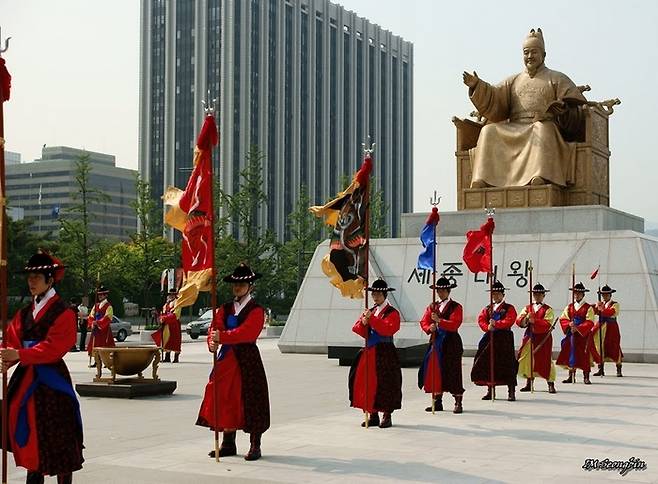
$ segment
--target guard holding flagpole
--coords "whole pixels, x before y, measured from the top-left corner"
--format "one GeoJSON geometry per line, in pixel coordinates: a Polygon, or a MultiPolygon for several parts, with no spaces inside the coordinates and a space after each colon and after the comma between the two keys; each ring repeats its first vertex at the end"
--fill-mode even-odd
{"type": "Polygon", "coordinates": [[[427,412],[443,410],[442,394],[447,391],[453,395],[455,402],[453,413],[459,414],[463,412],[463,407],[462,403],[464,390],[462,379],[462,365],[463,345],[458,330],[462,323],[463,315],[462,305],[450,298],[450,291],[457,286],[448,279],[441,276],[431,288],[436,292],[439,300],[427,307],[420,322],[421,327],[425,333],[431,336],[430,344],[418,372],[418,386],[427,393],[431,393],[434,397],[433,405],[426,408],[427,412]]]}
{"type": "MultiPolygon", "coordinates": [[[[395,289],[388,286],[385,280],[377,279],[365,290],[371,292],[374,306],[364,311],[360,318],[355,322],[352,331],[365,339],[366,343],[356,356],[349,373],[349,399],[352,407],[361,409],[369,414],[368,427],[377,426],[387,428],[392,426],[391,416],[395,409],[401,409],[402,395],[402,375],[398,355],[392,338],[400,328],[400,313],[388,301],[387,295],[395,289]],[[383,414],[380,422],[379,412],[383,414]]],[[[361,422],[362,427],[366,427],[366,422],[361,422]]]]}
{"type": "Polygon", "coordinates": [[[520,389],[521,393],[533,390],[533,379],[539,376],[547,380],[549,393],[556,393],[555,384],[556,370],[552,358],[552,332],[555,320],[553,308],[543,302],[548,291],[543,285],[538,283],[534,285],[530,291],[533,303],[525,306],[517,318],[516,324],[522,328],[526,328],[521,345],[518,352],[519,370],[519,376],[526,378],[526,385],[520,389]]]}
{"type": "MultiPolygon", "coordinates": [[[[221,306],[215,314],[207,340],[209,351],[216,355],[213,369],[206,388],[196,424],[224,433],[218,457],[237,455],[236,431],[241,429],[250,434],[250,449],[244,458],[249,462],[261,458],[261,436],[270,427],[270,414],[267,379],[256,341],[262,330],[265,320],[265,310],[252,298],[253,283],[262,276],[253,272],[248,265],[241,263],[232,273],[222,279],[231,285],[234,298],[221,306]]],[[[213,458],[217,457],[215,449],[208,454],[213,458]]]]}
{"type": "Polygon", "coordinates": [[[4,346],[0,353],[0,364],[4,375],[10,367],[17,365],[10,379],[6,401],[8,405],[8,426],[2,430],[8,432],[8,443],[6,450],[13,452],[16,465],[27,469],[26,484],[40,484],[44,482],[44,475],[56,476],[59,484],[72,483],[72,473],[82,468],[83,432],[79,404],[64,357],[76,340],[76,326],[75,314],[56,292],[54,285],[63,279],[65,269],[61,261],[47,253],[37,253],[30,258],[25,267],[28,286],[33,299],[30,304],[17,312],[7,329],[4,346]]]}
{"type": "Polygon", "coordinates": [[[590,291],[580,282],[570,288],[573,295],[573,302],[566,306],[560,317],[560,323],[565,335],[562,341],[561,348],[556,363],[569,370],[569,376],[562,383],[575,383],[576,370],[580,368],[583,372],[584,384],[591,384],[589,376],[592,363],[591,363],[589,346],[590,338],[590,333],[594,324],[593,320],[595,316],[593,307],[584,300],[585,293],[590,291]]]}
{"type": "Polygon", "coordinates": [[[594,312],[598,317],[598,322],[594,325],[592,333],[593,347],[593,356],[594,360],[598,365],[598,370],[593,376],[604,376],[604,361],[610,361],[616,363],[617,377],[622,377],[622,366],[623,354],[620,343],[620,333],[618,323],[618,318],[620,307],[617,301],[612,300],[612,294],[617,291],[606,284],[598,290],[599,295],[602,300],[598,302],[594,308],[594,312]]]}
{"type": "Polygon", "coordinates": [[[518,371],[518,364],[515,353],[512,329],[517,317],[516,307],[504,301],[506,287],[500,282],[496,280],[491,287],[491,297],[493,302],[482,309],[477,320],[478,324],[484,333],[478,345],[471,374],[471,379],[476,385],[489,387],[482,400],[492,400],[495,385],[506,385],[508,389],[508,401],[515,401],[516,376],[518,371]],[[491,356],[492,347],[495,357],[493,370],[491,366],[491,356]],[[495,374],[493,381],[489,375],[495,374]]]}

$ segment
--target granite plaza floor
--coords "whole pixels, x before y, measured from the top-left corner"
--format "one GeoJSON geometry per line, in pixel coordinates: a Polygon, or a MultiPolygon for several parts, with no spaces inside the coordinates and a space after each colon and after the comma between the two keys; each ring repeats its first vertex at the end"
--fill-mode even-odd
{"type": "MultiPolygon", "coordinates": [[[[452,414],[452,397],[444,398],[448,411],[429,414],[423,411],[430,399],[416,388],[416,368],[403,369],[404,388],[403,409],[394,413],[392,429],[361,429],[362,413],[348,407],[346,382],[348,369],[321,355],[280,354],[274,338],[259,341],[269,381],[273,427],[263,436],[263,459],[248,463],[240,456],[225,458],[218,464],[206,455],[213,445],[211,432],[194,424],[210,366],[210,356],[203,341],[185,340],[180,364],[163,364],[159,376],[179,382],[174,396],[129,400],[81,397],[86,449],[84,469],[74,475],[74,483],[213,483],[312,482],[335,483],[370,482],[556,482],[567,483],[617,481],[626,483],[658,481],[658,365],[625,364],[625,377],[593,377],[593,386],[557,384],[558,394],[548,395],[544,382],[538,382],[535,394],[517,393],[517,402],[479,400],[484,392],[467,381],[473,359],[464,359],[465,394],[463,415],[452,414]],[[631,471],[623,477],[618,471],[582,469],[586,459],[627,460],[633,456],[646,462],[646,471],[631,471]]],[[[87,368],[86,353],[69,353],[66,358],[75,384],[92,380],[92,370],[87,368]]],[[[24,470],[15,468],[10,454],[10,482],[24,482],[24,470]]],[[[238,452],[243,455],[248,449],[248,435],[238,433],[238,452]]],[[[564,379],[564,371],[558,369],[558,379],[564,379]]],[[[136,344],[136,335],[127,341],[136,344]]]]}

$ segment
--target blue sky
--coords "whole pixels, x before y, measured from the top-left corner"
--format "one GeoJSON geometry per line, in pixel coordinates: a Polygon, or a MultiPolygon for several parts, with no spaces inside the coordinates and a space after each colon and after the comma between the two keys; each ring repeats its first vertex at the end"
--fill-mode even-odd
{"type": "MultiPolygon", "coordinates": [[[[414,211],[425,211],[429,195],[435,190],[444,195],[441,210],[456,209],[453,115],[466,116],[472,109],[460,77],[463,69],[476,70],[481,78],[494,83],[522,69],[521,42],[530,28],[542,27],[546,41],[547,65],[570,76],[578,84],[590,84],[593,90],[586,94],[591,101],[618,97],[623,101],[610,120],[611,165],[611,206],[644,217],[649,222],[658,222],[658,198],[654,195],[658,178],[658,132],[655,121],[658,105],[658,1],[569,1],[555,0],[540,7],[537,2],[505,1],[442,2],[427,0],[343,0],[340,4],[414,43],[414,136],[414,211]]],[[[119,166],[137,168],[139,51],[139,0],[0,0],[0,25],[3,37],[14,37],[5,57],[14,78],[11,102],[5,104],[5,132],[8,150],[21,152],[27,161],[39,156],[41,145],[68,145],[116,154],[119,166]]]]}

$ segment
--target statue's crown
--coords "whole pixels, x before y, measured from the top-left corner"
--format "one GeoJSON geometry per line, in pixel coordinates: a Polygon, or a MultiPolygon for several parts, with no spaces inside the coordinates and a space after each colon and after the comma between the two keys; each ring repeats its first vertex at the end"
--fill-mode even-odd
{"type": "Polygon", "coordinates": [[[538,30],[532,29],[527,36],[523,44],[523,48],[530,47],[538,47],[545,51],[545,47],[543,35],[541,28],[536,28],[538,30]]]}

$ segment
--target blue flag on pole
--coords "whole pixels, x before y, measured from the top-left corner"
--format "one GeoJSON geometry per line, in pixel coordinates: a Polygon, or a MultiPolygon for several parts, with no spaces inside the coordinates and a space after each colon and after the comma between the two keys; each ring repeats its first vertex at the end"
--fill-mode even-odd
{"type": "Polygon", "coordinates": [[[428,217],[426,223],[422,229],[420,235],[420,239],[423,246],[423,249],[419,255],[417,265],[417,269],[430,270],[434,270],[434,265],[436,245],[435,236],[435,228],[439,221],[438,207],[433,207],[432,211],[428,217]]]}

